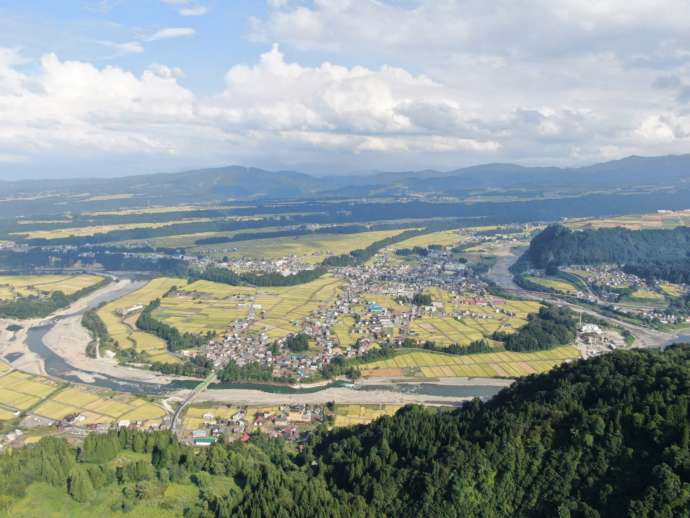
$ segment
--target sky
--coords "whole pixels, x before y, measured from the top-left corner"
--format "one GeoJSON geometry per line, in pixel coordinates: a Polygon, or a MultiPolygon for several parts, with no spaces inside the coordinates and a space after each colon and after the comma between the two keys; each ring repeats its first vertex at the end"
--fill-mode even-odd
{"type": "Polygon", "coordinates": [[[690,0],[224,0],[1,0],[0,5],[0,179],[118,176],[238,164],[276,170],[296,170],[319,175],[426,169],[447,170],[487,162],[574,166],[638,155],[655,155],[690,152],[690,0]]]}

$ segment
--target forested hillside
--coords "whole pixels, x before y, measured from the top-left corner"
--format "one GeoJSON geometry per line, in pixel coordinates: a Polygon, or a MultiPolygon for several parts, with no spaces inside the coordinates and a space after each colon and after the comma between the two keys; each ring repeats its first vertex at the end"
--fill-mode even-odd
{"type": "Polygon", "coordinates": [[[0,504],[7,515],[18,516],[40,508],[65,509],[102,515],[131,510],[131,516],[159,516],[165,513],[189,516],[353,517],[366,516],[432,517],[599,516],[687,516],[690,505],[690,421],[688,411],[690,396],[690,346],[676,346],[664,352],[624,351],[561,367],[548,374],[525,378],[486,403],[475,401],[451,413],[407,406],[392,417],[384,417],[366,426],[313,433],[302,453],[291,453],[282,443],[257,436],[248,444],[216,445],[202,450],[178,444],[168,433],[147,434],[122,430],[116,433],[89,436],[82,447],[73,449],[59,439],[44,439],[38,445],[0,456],[0,504]]]}
{"type": "Polygon", "coordinates": [[[690,228],[630,230],[623,228],[605,228],[593,230],[573,231],[561,225],[553,225],[548,227],[531,241],[529,248],[522,258],[522,265],[541,269],[576,264],[601,264],[606,263],[623,264],[640,264],[654,262],[670,262],[686,259],[690,253],[690,228]]]}

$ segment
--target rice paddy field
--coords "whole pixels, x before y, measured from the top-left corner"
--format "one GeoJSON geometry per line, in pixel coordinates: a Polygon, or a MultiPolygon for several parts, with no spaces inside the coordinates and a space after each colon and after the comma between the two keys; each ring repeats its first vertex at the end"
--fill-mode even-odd
{"type": "Polygon", "coordinates": [[[111,423],[123,419],[143,421],[149,424],[157,424],[166,415],[166,411],[155,403],[127,394],[115,393],[78,386],[70,386],[54,381],[49,378],[12,370],[6,364],[0,364],[0,421],[12,419],[20,412],[28,412],[57,421],[71,414],[80,414],[85,418],[81,424],[102,423],[111,423]]]}
{"type": "MultiPolygon", "coordinates": [[[[232,257],[243,257],[276,259],[282,257],[293,255],[301,258],[306,262],[314,264],[323,261],[327,256],[344,254],[356,249],[365,248],[376,241],[400,234],[404,230],[393,230],[391,231],[377,231],[352,234],[312,234],[312,235],[240,241],[229,243],[224,243],[222,254],[232,257]]],[[[201,247],[195,250],[203,253],[209,249],[217,249],[217,247],[201,247]]]]}
{"type": "Polygon", "coordinates": [[[540,303],[533,301],[512,300],[495,297],[481,297],[470,294],[456,295],[441,289],[430,289],[430,293],[434,302],[440,306],[437,313],[413,320],[410,326],[411,336],[420,341],[432,341],[439,345],[449,345],[454,344],[467,345],[474,341],[490,337],[495,331],[513,332],[526,324],[528,315],[539,311],[540,303]]]}
{"type": "Polygon", "coordinates": [[[374,405],[338,404],[335,409],[336,416],[335,423],[335,427],[344,427],[362,424],[366,424],[384,415],[392,415],[396,413],[401,405],[392,405],[388,404],[374,405]]]}
{"type": "Polygon", "coordinates": [[[330,304],[336,297],[341,285],[340,281],[332,276],[326,275],[314,281],[296,286],[284,287],[256,288],[239,287],[205,281],[197,281],[181,289],[180,293],[164,298],[154,315],[162,321],[176,327],[181,331],[189,331],[196,332],[208,330],[220,331],[226,328],[235,320],[246,317],[251,308],[256,319],[251,328],[253,331],[266,333],[270,338],[280,338],[299,330],[296,324],[323,305],[330,304]]]}
{"type": "Polygon", "coordinates": [[[191,405],[186,410],[183,419],[183,429],[185,433],[190,433],[194,430],[201,428],[206,421],[203,417],[205,414],[212,414],[215,420],[222,419],[228,419],[237,413],[240,409],[236,407],[221,405],[191,405]]]}
{"type": "Polygon", "coordinates": [[[559,278],[549,277],[526,276],[525,278],[529,281],[542,287],[566,294],[575,294],[578,290],[576,286],[569,282],[559,278]]]}
{"type": "Polygon", "coordinates": [[[98,310],[98,314],[105,324],[109,334],[117,343],[120,348],[134,348],[148,353],[154,361],[165,362],[178,362],[177,358],[166,350],[166,342],[156,336],[137,330],[135,324],[137,315],[130,315],[124,318],[117,313],[138,304],[146,305],[157,298],[161,297],[174,286],[180,286],[185,284],[184,279],[161,277],[152,280],[140,289],[114,301],[104,306],[98,310]]]}
{"type": "Polygon", "coordinates": [[[579,354],[575,346],[564,346],[545,351],[524,353],[520,352],[502,352],[461,355],[452,355],[434,352],[420,351],[405,352],[391,358],[370,363],[362,366],[363,377],[406,377],[404,376],[431,378],[458,377],[489,377],[514,378],[547,371],[564,362],[579,358],[579,354]]]}
{"type": "Polygon", "coordinates": [[[11,300],[16,297],[35,296],[46,295],[56,291],[61,291],[66,295],[71,295],[85,288],[95,285],[104,278],[96,275],[29,275],[27,276],[0,276],[0,300],[11,300]]]}
{"type": "Polygon", "coordinates": [[[148,425],[158,424],[166,414],[165,410],[157,404],[128,394],[112,394],[74,386],[70,386],[60,391],[42,403],[33,410],[35,414],[52,419],[58,420],[75,413],[84,417],[82,424],[109,423],[125,420],[134,421],[143,421],[148,425]]]}

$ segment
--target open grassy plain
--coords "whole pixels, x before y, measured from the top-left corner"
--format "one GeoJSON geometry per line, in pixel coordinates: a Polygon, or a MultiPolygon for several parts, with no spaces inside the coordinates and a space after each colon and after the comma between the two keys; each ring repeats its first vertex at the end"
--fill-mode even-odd
{"type": "Polygon", "coordinates": [[[579,358],[579,354],[575,346],[564,346],[545,351],[522,353],[506,351],[502,352],[461,355],[451,355],[442,353],[423,351],[413,351],[400,353],[395,357],[366,364],[361,367],[363,377],[402,377],[407,376],[431,378],[456,377],[493,377],[512,378],[547,371],[565,361],[579,358]]]}
{"type": "Polygon", "coordinates": [[[166,343],[161,339],[153,335],[137,330],[135,325],[137,314],[130,315],[124,318],[118,313],[139,304],[146,305],[157,298],[161,297],[174,286],[181,286],[185,284],[184,279],[162,277],[154,279],[138,290],[108,304],[98,310],[98,314],[105,324],[109,334],[117,343],[120,348],[134,348],[148,353],[154,361],[165,362],[178,362],[177,358],[166,351],[166,343]]]}

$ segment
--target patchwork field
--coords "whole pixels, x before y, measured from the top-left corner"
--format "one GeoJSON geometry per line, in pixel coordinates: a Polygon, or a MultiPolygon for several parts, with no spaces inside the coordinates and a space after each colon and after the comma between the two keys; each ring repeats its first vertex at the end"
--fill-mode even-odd
{"type": "Polygon", "coordinates": [[[503,352],[462,355],[451,355],[433,352],[417,351],[402,353],[393,358],[362,365],[362,374],[366,377],[390,377],[419,376],[429,378],[458,377],[491,377],[512,378],[547,371],[565,361],[580,358],[576,348],[572,346],[564,346],[545,351],[527,353],[503,352]]]}
{"type": "Polygon", "coordinates": [[[157,404],[126,394],[111,394],[74,386],[69,386],[35,408],[34,413],[41,416],[56,420],[60,420],[69,415],[78,414],[84,417],[82,424],[103,423],[110,423],[123,420],[138,421],[143,421],[149,424],[158,424],[162,417],[166,415],[165,410],[157,404]]]}
{"type": "Polygon", "coordinates": [[[57,291],[61,291],[66,295],[71,295],[85,288],[95,285],[104,278],[96,275],[29,275],[27,276],[0,276],[0,300],[8,300],[18,297],[45,295],[57,291]]]}
{"type": "Polygon", "coordinates": [[[0,376],[0,403],[5,409],[25,411],[35,406],[59,388],[58,384],[49,379],[36,376],[17,371],[13,371],[0,376]]]}
{"type": "Polygon", "coordinates": [[[628,215],[618,217],[595,219],[587,219],[572,221],[568,222],[568,226],[574,228],[599,228],[622,227],[634,230],[660,228],[674,228],[678,226],[690,226],[690,211],[686,210],[680,211],[670,211],[659,213],[628,215]]]}
{"type": "Polygon", "coordinates": [[[660,302],[664,302],[664,297],[662,294],[649,290],[642,289],[638,289],[629,296],[629,300],[636,301],[660,302]]]}
{"type": "Polygon", "coordinates": [[[416,319],[411,324],[410,329],[412,337],[420,341],[432,341],[440,345],[460,344],[467,345],[473,341],[488,337],[496,331],[513,332],[526,324],[528,315],[539,311],[540,303],[533,301],[523,301],[503,299],[496,297],[482,297],[466,294],[459,296],[440,289],[430,289],[429,293],[440,309],[436,313],[416,319]]]}
{"type": "Polygon", "coordinates": [[[124,419],[145,421],[149,424],[157,424],[166,413],[164,409],[156,404],[129,394],[113,394],[108,391],[92,389],[79,386],[67,386],[56,382],[48,378],[15,371],[9,372],[9,367],[0,363],[0,421],[14,418],[17,411],[29,411],[40,416],[58,420],[72,414],[81,414],[84,418],[81,424],[102,423],[109,423],[124,419]]]}
{"type": "Polygon", "coordinates": [[[228,327],[234,320],[245,318],[251,309],[256,319],[252,327],[256,332],[265,332],[272,338],[280,338],[299,330],[296,323],[324,304],[333,302],[342,283],[329,274],[314,281],[300,285],[287,287],[255,288],[239,287],[205,281],[197,281],[181,289],[178,294],[172,295],[162,300],[161,307],[153,314],[161,320],[176,327],[181,331],[199,332],[209,330],[221,331],[228,327]]]}
{"type": "Polygon", "coordinates": [[[681,285],[664,282],[659,284],[659,287],[664,294],[670,297],[679,297],[684,294],[684,290],[681,285]]]}
{"type": "Polygon", "coordinates": [[[557,291],[561,293],[570,294],[575,294],[578,290],[576,286],[569,282],[562,279],[551,277],[544,277],[526,276],[525,278],[529,281],[545,288],[557,291]]]}
{"type": "Polygon", "coordinates": [[[98,310],[98,314],[105,324],[109,334],[118,344],[122,348],[135,348],[140,351],[146,351],[155,361],[164,362],[178,362],[177,358],[166,351],[166,345],[163,340],[153,335],[137,330],[135,326],[136,314],[123,318],[118,312],[134,306],[138,304],[145,305],[162,296],[173,287],[184,285],[185,281],[181,279],[161,277],[154,279],[138,290],[108,304],[98,310]]]}
{"type": "Polygon", "coordinates": [[[337,404],[335,410],[336,415],[335,424],[336,427],[351,426],[362,424],[366,424],[384,415],[392,415],[396,413],[400,407],[399,405],[371,405],[337,404]]]}

